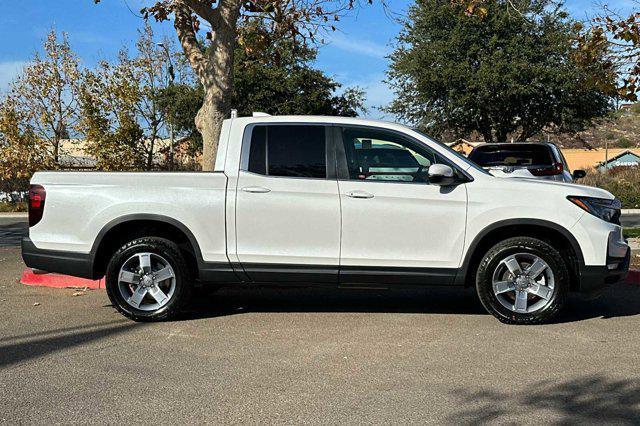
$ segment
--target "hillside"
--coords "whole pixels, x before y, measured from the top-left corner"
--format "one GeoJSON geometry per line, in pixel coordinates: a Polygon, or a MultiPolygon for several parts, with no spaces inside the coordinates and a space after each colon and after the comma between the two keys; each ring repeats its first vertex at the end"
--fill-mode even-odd
{"type": "Polygon", "coordinates": [[[627,148],[640,147],[640,103],[617,111],[611,114],[610,118],[598,120],[593,127],[575,135],[563,135],[551,137],[551,141],[558,142],[563,148],[604,148],[606,143],[611,148],[627,148]]]}

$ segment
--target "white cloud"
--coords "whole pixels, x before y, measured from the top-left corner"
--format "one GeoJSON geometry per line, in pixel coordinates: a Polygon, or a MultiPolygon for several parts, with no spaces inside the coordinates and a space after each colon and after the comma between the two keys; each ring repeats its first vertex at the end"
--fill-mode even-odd
{"type": "Polygon", "coordinates": [[[26,61],[6,61],[4,62],[0,62],[0,91],[4,91],[8,89],[10,83],[15,80],[15,79],[22,70],[27,63],[26,61]]]}
{"type": "Polygon", "coordinates": [[[341,50],[365,56],[367,56],[379,59],[384,59],[392,50],[387,46],[366,40],[360,40],[350,37],[348,38],[344,35],[340,33],[334,33],[328,41],[328,46],[331,46],[341,50]]]}
{"type": "Polygon", "coordinates": [[[390,87],[384,81],[385,77],[385,73],[378,73],[354,79],[351,79],[346,76],[336,79],[343,84],[343,87],[349,87],[358,86],[364,90],[366,98],[365,105],[368,111],[363,116],[367,118],[393,120],[395,117],[391,114],[380,111],[380,107],[386,106],[394,99],[394,94],[390,87]]]}

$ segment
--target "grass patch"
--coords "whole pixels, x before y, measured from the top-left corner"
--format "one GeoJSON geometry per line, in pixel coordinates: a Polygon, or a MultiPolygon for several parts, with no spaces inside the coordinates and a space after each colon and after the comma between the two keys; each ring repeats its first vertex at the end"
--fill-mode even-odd
{"type": "Polygon", "coordinates": [[[7,212],[26,212],[28,211],[26,202],[9,203],[7,202],[0,202],[0,213],[7,212]]]}
{"type": "Polygon", "coordinates": [[[637,227],[633,228],[623,228],[623,233],[625,238],[640,238],[640,227],[637,227]]]}

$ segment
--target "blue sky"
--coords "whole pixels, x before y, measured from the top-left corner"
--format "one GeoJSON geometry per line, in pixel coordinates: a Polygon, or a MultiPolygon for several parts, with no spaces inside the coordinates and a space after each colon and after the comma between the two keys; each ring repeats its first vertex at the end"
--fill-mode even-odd
{"type": "MultiPolygon", "coordinates": [[[[140,0],[102,0],[99,5],[94,5],[92,0],[0,0],[0,41],[0,90],[4,90],[23,65],[41,46],[46,33],[52,28],[68,33],[73,48],[79,55],[85,65],[91,66],[101,59],[112,59],[123,44],[132,45],[137,36],[137,30],[143,23],[129,9],[137,12],[142,6],[152,2],[140,0]]],[[[325,36],[326,45],[321,47],[316,65],[344,85],[359,85],[367,91],[368,116],[379,118],[385,116],[373,107],[387,104],[394,97],[384,82],[388,61],[384,58],[391,50],[390,44],[398,32],[400,25],[385,14],[379,3],[362,8],[343,19],[339,26],[339,31],[325,36]]],[[[595,8],[595,0],[569,0],[566,7],[576,18],[583,19],[595,8]]],[[[408,0],[388,0],[388,6],[394,13],[403,14],[412,2],[408,0]]],[[[154,28],[159,39],[165,36],[175,38],[172,26],[155,24],[154,28]]],[[[609,0],[610,6],[629,12],[634,5],[633,0],[609,0]]]]}

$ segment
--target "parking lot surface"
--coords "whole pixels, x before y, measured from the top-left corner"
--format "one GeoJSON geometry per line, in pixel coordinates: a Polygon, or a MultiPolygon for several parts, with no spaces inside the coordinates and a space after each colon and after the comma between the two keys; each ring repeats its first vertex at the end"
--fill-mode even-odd
{"type": "Polygon", "coordinates": [[[640,417],[640,288],[626,285],[611,287],[600,300],[586,301],[573,297],[565,314],[553,325],[520,327],[503,325],[484,312],[471,291],[447,289],[376,292],[298,289],[224,290],[209,296],[199,296],[179,321],[144,325],[128,321],[113,311],[105,292],[26,287],[17,282],[23,266],[17,246],[0,249],[0,423],[189,422],[264,423],[405,423],[470,424],[485,421],[500,423],[577,423],[606,421],[621,424],[638,424],[640,417]]]}

